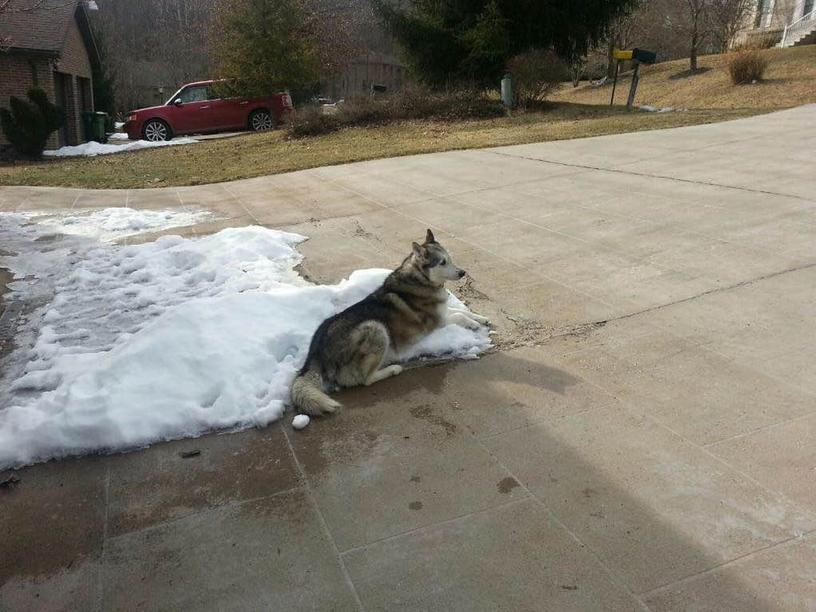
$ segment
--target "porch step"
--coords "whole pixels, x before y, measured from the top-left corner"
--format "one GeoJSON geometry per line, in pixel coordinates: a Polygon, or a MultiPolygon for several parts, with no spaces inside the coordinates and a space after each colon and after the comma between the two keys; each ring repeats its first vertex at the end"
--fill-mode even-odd
{"type": "Polygon", "coordinates": [[[791,46],[802,46],[812,44],[816,44],[816,28],[815,28],[809,32],[802,35],[793,42],[791,46]]]}
{"type": "Polygon", "coordinates": [[[816,11],[812,11],[808,16],[801,19],[787,28],[782,40],[775,46],[783,48],[812,44],[816,44],[816,11]]]}

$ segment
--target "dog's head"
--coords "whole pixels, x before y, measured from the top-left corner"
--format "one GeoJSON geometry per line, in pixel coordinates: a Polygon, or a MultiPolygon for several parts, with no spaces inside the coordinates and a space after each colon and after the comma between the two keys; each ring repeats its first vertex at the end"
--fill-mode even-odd
{"type": "Polygon", "coordinates": [[[446,249],[436,241],[432,231],[428,228],[424,244],[412,243],[413,252],[412,256],[416,265],[421,268],[433,284],[442,285],[445,281],[458,280],[465,276],[466,272],[455,265],[446,249]]]}

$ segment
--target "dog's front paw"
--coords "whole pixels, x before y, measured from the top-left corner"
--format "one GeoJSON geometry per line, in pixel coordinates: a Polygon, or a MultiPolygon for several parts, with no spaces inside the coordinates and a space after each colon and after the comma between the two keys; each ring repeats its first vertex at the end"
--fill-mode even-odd
{"type": "Polygon", "coordinates": [[[447,320],[447,323],[458,325],[472,331],[478,330],[481,326],[481,324],[471,316],[471,313],[467,313],[460,311],[452,313],[447,320]]]}
{"type": "Polygon", "coordinates": [[[482,324],[472,319],[468,319],[462,324],[465,328],[471,331],[475,331],[479,330],[482,326],[482,324]]]}
{"type": "Polygon", "coordinates": [[[486,326],[490,326],[490,321],[487,317],[474,313],[468,313],[468,317],[476,321],[480,324],[486,326]]]}

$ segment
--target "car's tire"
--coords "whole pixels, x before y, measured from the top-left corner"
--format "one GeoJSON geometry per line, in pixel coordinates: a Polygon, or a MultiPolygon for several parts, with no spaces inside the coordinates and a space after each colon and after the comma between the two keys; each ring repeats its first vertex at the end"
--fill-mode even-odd
{"type": "Polygon", "coordinates": [[[249,129],[257,132],[270,130],[275,127],[275,121],[273,116],[267,109],[256,109],[249,116],[248,125],[249,129]]]}
{"type": "Polygon", "coordinates": [[[143,139],[151,142],[164,141],[170,140],[172,137],[172,132],[170,126],[164,121],[160,119],[150,119],[143,125],[142,135],[143,139]]]}

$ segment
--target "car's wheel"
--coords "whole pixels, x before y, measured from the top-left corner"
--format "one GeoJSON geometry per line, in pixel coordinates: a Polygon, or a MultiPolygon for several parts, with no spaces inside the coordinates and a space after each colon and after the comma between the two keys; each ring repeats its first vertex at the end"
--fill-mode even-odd
{"type": "Polygon", "coordinates": [[[143,139],[153,142],[171,140],[172,135],[170,128],[165,122],[159,119],[151,119],[143,126],[143,139]]]}
{"type": "Polygon", "coordinates": [[[264,109],[259,109],[251,112],[249,119],[249,127],[254,131],[264,131],[272,129],[274,126],[274,119],[270,112],[264,109]]]}

